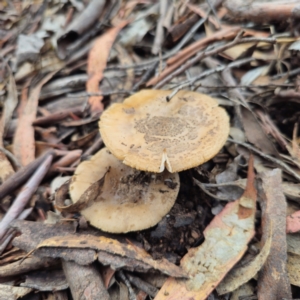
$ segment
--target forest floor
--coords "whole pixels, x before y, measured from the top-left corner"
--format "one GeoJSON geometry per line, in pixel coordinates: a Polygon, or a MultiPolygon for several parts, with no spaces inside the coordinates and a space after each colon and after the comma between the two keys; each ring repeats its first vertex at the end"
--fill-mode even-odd
{"type": "Polygon", "coordinates": [[[244,299],[300,299],[300,144],[298,125],[300,118],[300,1],[265,1],[215,0],[199,1],[155,0],[12,1],[2,0],[0,4],[0,100],[1,108],[0,131],[0,299],[165,299],[244,299]],[[156,149],[163,150],[162,163],[156,168],[156,149]]]}

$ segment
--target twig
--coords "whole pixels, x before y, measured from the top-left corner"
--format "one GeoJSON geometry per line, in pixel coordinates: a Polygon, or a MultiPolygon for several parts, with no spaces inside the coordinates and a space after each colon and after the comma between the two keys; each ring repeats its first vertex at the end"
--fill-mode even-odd
{"type": "Polygon", "coordinates": [[[300,68],[296,68],[296,69],[283,73],[272,76],[271,79],[274,80],[282,78],[286,76],[294,76],[299,74],[300,72],[300,68]]]}
{"type": "Polygon", "coordinates": [[[252,2],[227,0],[223,4],[227,9],[231,16],[238,20],[251,21],[255,23],[271,23],[275,21],[278,22],[287,22],[291,18],[299,19],[300,15],[299,10],[299,1],[274,1],[266,3],[259,1],[252,2]]]}
{"type": "Polygon", "coordinates": [[[129,281],[122,270],[119,270],[118,273],[119,276],[123,281],[127,287],[129,292],[129,299],[132,300],[136,300],[136,296],[134,290],[133,290],[129,281]]]}
{"type": "Polygon", "coordinates": [[[33,173],[49,155],[55,155],[55,151],[53,150],[49,150],[43,155],[38,158],[26,166],[20,169],[14,174],[5,181],[0,187],[0,199],[4,198],[6,196],[10,193],[14,191],[27,180],[27,178],[33,174],[33,173]]]}
{"type": "Polygon", "coordinates": [[[214,6],[211,4],[210,0],[206,0],[206,1],[208,4],[211,10],[214,15],[220,29],[221,26],[221,23],[219,19],[216,11],[214,6]]]}
{"type": "Polygon", "coordinates": [[[107,96],[119,94],[126,94],[130,95],[131,92],[130,91],[122,90],[120,91],[111,91],[106,93],[102,92],[85,92],[81,93],[82,95],[93,96],[107,96]]]}
{"type": "Polygon", "coordinates": [[[158,60],[157,62],[154,63],[153,66],[152,66],[148,69],[137,83],[133,86],[132,90],[134,91],[138,90],[139,87],[151,78],[152,75],[153,77],[153,75],[155,71],[155,70],[159,64],[158,60]]]}
{"type": "Polygon", "coordinates": [[[154,286],[142,280],[138,277],[132,275],[128,273],[126,273],[126,275],[130,282],[135,286],[141,290],[145,292],[150,296],[154,298],[158,292],[158,289],[154,286]]]}
{"type": "Polygon", "coordinates": [[[228,138],[227,141],[231,142],[246,148],[250,150],[264,158],[274,163],[279,166],[288,173],[292,175],[293,177],[299,181],[300,181],[300,175],[293,170],[293,169],[283,162],[269,155],[265,154],[259,150],[252,146],[246,143],[236,141],[230,138],[228,138]]]}
{"type": "Polygon", "coordinates": [[[38,126],[51,124],[51,125],[59,122],[70,116],[72,114],[76,114],[74,115],[81,114],[84,110],[82,106],[79,107],[76,107],[68,109],[45,116],[37,118],[36,119],[33,123],[33,125],[37,125],[38,126]]]}
{"type": "Polygon", "coordinates": [[[241,44],[252,42],[265,42],[272,43],[272,44],[276,43],[276,40],[272,38],[249,38],[237,39],[237,38],[234,40],[226,44],[209,51],[204,51],[200,52],[195,56],[179,68],[178,68],[172,73],[163,79],[160,79],[159,83],[156,84],[154,88],[160,88],[165,84],[184,71],[195,64],[195,63],[204,58],[210,56],[217,54],[226,50],[236,45],[241,44]]]}
{"type": "Polygon", "coordinates": [[[205,193],[211,197],[217,199],[224,201],[228,201],[228,198],[217,196],[209,192],[201,182],[194,178],[193,179],[194,183],[205,193]]]}
{"type": "MultiPolygon", "coordinates": [[[[90,155],[94,153],[98,150],[99,150],[102,145],[103,145],[103,141],[101,137],[99,136],[96,140],[92,145],[92,146],[87,149],[82,155],[83,156],[85,156],[90,155]]],[[[80,163],[80,159],[76,160],[71,166],[71,167],[75,167],[80,163]]]]}
{"type": "Polygon", "coordinates": [[[159,4],[160,5],[160,9],[159,14],[160,12],[159,20],[158,20],[156,28],[156,32],[153,45],[152,48],[152,54],[157,55],[161,50],[161,46],[163,41],[164,35],[163,23],[164,21],[168,6],[168,1],[164,0],[161,0],[159,4]]]}
{"type": "Polygon", "coordinates": [[[282,98],[295,98],[299,99],[300,97],[300,92],[297,91],[293,89],[289,89],[291,90],[285,90],[275,91],[275,95],[282,98]]]}
{"type": "Polygon", "coordinates": [[[50,167],[53,157],[52,155],[48,155],[43,162],[38,168],[33,175],[25,185],[11,206],[3,218],[0,223],[0,240],[4,236],[11,221],[17,218],[21,213],[33,194],[36,190],[46,174],[50,167]]]}
{"type": "Polygon", "coordinates": [[[52,174],[53,172],[57,172],[57,169],[63,167],[67,167],[73,163],[80,158],[81,154],[82,154],[82,150],[78,149],[80,150],[74,150],[70,151],[64,156],[52,165],[48,173],[48,174],[52,174]]]}
{"type": "MultiPolygon", "coordinates": [[[[188,86],[191,86],[197,81],[212,74],[223,71],[226,68],[231,68],[245,64],[255,60],[255,58],[249,57],[251,58],[242,59],[235,61],[229,64],[228,65],[228,66],[223,65],[219,66],[214,69],[210,69],[206,71],[203,72],[195,77],[192,78],[187,81],[176,88],[168,97],[168,99],[171,99],[179,90],[183,89],[188,86]]],[[[198,85],[195,89],[199,87],[198,85]]]]}

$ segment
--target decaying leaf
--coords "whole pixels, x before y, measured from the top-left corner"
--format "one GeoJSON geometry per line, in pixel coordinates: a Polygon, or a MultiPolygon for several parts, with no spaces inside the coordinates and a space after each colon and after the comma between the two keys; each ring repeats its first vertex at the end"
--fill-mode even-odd
{"type": "MultiPolygon", "coordinates": [[[[123,21],[117,26],[109,30],[104,34],[97,39],[92,48],[89,54],[87,71],[89,78],[86,84],[86,91],[92,93],[99,92],[99,83],[103,77],[103,72],[106,66],[110,51],[113,44],[118,34],[123,27],[129,22],[123,21]]],[[[91,106],[91,111],[94,113],[98,113],[103,111],[103,106],[102,102],[103,96],[91,96],[89,99],[89,103],[91,106]]]]}
{"type": "MultiPolygon", "coordinates": [[[[237,156],[226,168],[226,170],[225,170],[219,174],[216,175],[216,184],[220,184],[236,180],[238,179],[238,168],[241,156],[237,156]]],[[[219,186],[217,196],[224,199],[225,197],[229,200],[236,199],[240,197],[242,193],[242,189],[236,186],[219,186]]]]}
{"type": "Polygon", "coordinates": [[[254,185],[254,180],[255,176],[253,168],[253,156],[249,161],[248,180],[246,189],[241,198],[226,205],[222,212],[214,218],[208,227],[204,230],[205,239],[204,243],[199,247],[190,249],[181,261],[181,267],[188,273],[191,278],[185,281],[172,278],[168,279],[156,297],[155,300],[170,299],[193,299],[197,300],[206,299],[211,292],[220,282],[226,274],[240,259],[247,249],[247,245],[254,235],[254,223],[256,207],[256,191],[254,185]]]}
{"type": "Polygon", "coordinates": [[[7,97],[4,103],[4,107],[1,118],[0,125],[0,146],[3,146],[3,139],[5,135],[9,122],[16,107],[18,103],[18,93],[14,77],[10,70],[9,69],[10,74],[9,75],[9,81],[7,87],[7,97]]]}
{"type": "Polygon", "coordinates": [[[221,295],[233,291],[254,277],[261,268],[265,262],[270,252],[272,241],[272,228],[271,226],[267,228],[268,232],[263,232],[267,237],[265,238],[265,242],[259,254],[251,261],[245,265],[241,262],[241,264],[235,267],[228,273],[224,279],[219,285],[217,289],[218,294],[221,295]]]}
{"type": "Polygon", "coordinates": [[[241,105],[242,120],[245,131],[245,132],[247,139],[257,147],[263,151],[264,153],[272,155],[277,156],[277,151],[274,145],[269,139],[267,135],[264,132],[256,117],[252,111],[242,106],[241,105]]]}
{"type": "MultiPolygon", "coordinates": [[[[271,251],[259,275],[258,284],[258,295],[259,299],[264,300],[280,299],[285,298],[292,299],[290,284],[286,269],[287,254],[286,233],[286,203],[281,184],[281,179],[282,177],[280,168],[265,172],[260,175],[262,181],[261,189],[262,224],[263,230],[267,230],[268,227],[273,226],[273,233],[271,251]]],[[[262,241],[265,242],[263,236],[262,241]]]]}
{"type": "Polygon", "coordinates": [[[300,234],[298,233],[294,233],[296,234],[287,234],[287,252],[290,253],[295,254],[300,256],[300,234]]]}
{"type": "Polygon", "coordinates": [[[237,289],[231,294],[230,300],[238,300],[246,298],[247,299],[248,297],[255,296],[255,290],[253,286],[249,283],[245,283],[245,284],[241,286],[237,289]]]}
{"type": "Polygon", "coordinates": [[[32,288],[21,287],[11,286],[3,284],[0,284],[0,299],[10,299],[15,300],[20,298],[28,294],[32,291],[32,288]]]}
{"type": "Polygon", "coordinates": [[[56,72],[57,71],[50,73],[41,80],[38,85],[33,88],[26,104],[22,115],[20,116],[17,127],[14,137],[13,146],[13,150],[14,154],[23,166],[27,165],[35,159],[35,146],[34,129],[32,124],[36,117],[39,96],[42,86],[51,79],[56,72]]]}
{"type": "Polygon", "coordinates": [[[129,244],[122,243],[114,239],[102,236],[98,237],[90,235],[83,235],[79,236],[73,235],[68,236],[58,236],[44,240],[37,247],[37,249],[48,247],[65,248],[93,249],[99,252],[98,258],[101,263],[103,255],[105,260],[105,253],[112,254],[114,255],[116,260],[119,257],[130,258],[134,263],[134,260],[142,262],[147,265],[156,270],[158,270],[165,274],[174,276],[175,277],[187,277],[187,273],[179,267],[169,262],[165,259],[158,260],[154,260],[145,250],[136,246],[129,244]]]}

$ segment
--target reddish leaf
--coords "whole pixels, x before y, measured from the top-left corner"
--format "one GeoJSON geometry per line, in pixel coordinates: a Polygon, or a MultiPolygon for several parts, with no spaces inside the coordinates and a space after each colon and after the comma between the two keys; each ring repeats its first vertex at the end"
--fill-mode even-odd
{"type": "MultiPolygon", "coordinates": [[[[118,34],[123,27],[127,25],[128,21],[123,21],[117,26],[112,28],[105,33],[96,40],[89,54],[88,61],[87,71],[89,78],[86,84],[86,90],[90,93],[94,93],[101,92],[99,89],[99,83],[103,77],[103,72],[106,66],[110,51],[113,44],[118,34]]],[[[91,96],[89,99],[89,103],[91,106],[91,111],[94,113],[98,113],[103,111],[103,106],[102,102],[103,96],[91,96]]]]}

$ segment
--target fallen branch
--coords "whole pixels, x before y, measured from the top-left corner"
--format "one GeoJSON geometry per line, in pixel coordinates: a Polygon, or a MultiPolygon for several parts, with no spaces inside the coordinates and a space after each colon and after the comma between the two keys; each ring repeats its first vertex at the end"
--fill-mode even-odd
{"type": "Polygon", "coordinates": [[[226,7],[232,17],[237,21],[251,21],[257,23],[262,23],[283,22],[287,22],[289,18],[300,19],[300,6],[299,1],[289,1],[281,2],[283,1],[263,2],[256,1],[232,0],[227,0],[223,5],[226,7]]]}

